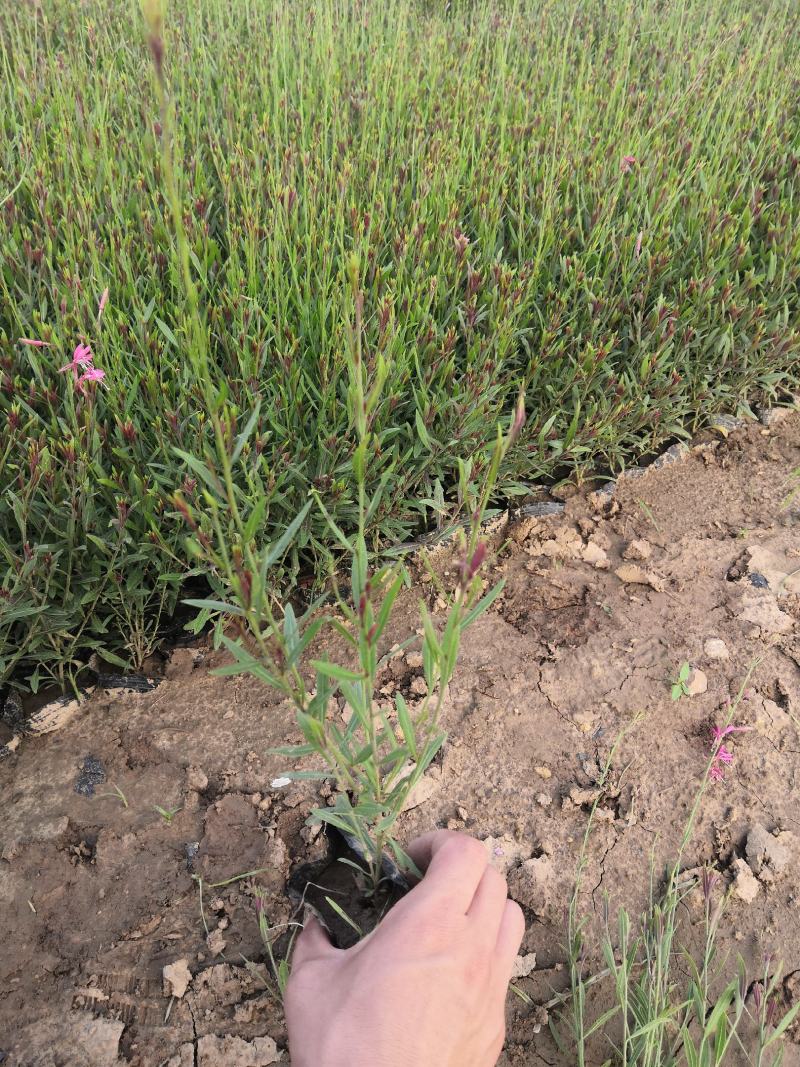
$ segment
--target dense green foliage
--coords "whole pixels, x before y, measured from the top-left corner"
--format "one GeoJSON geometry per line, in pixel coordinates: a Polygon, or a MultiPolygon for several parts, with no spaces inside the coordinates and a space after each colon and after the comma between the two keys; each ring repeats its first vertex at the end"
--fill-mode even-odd
{"type": "MultiPolygon", "coordinates": [[[[458,459],[474,461],[468,477],[479,478],[501,413],[511,411],[521,384],[527,395],[528,422],[505,463],[500,485],[507,494],[552,474],[620,466],[720,410],[734,411],[796,385],[800,302],[800,18],[793,2],[617,0],[426,3],[403,0],[314,0],[309,4],[252,0],[174,0],[167,16],[165,74],[175,102],[177,178],[214,371],[226,386],[223,420],[233,438],[259,409],[234,471],[255,538],[274,539],[315,490],[341,528],[354,529],[353,435],[347,403],[348,259],[355,252],[362,266],[364,359],[375,368],[381,355],[389,375],[370,422],[378,441],[368,469],[369,492],[385,487],[368,532],[371,546],[406,540],[458,497],[458,459]]],[[[202,513],[199,487],[185,457],[200,455],[210,422],[187,349],[190,328],[158,149],[160,127],[142,18],[135,0],[32,0],[2,6],[0,18],[0,674],[72,671],[91,648],[128,663],[141,660],[177,599],[187,564],[184,521],[172,498],[177,490],[202,513]],[[65,365],[79,341],[89,343],[107,378],[79,393],[65,365]],[[18,338],[41,339],[53,347],[22,346],[18,338]],[[108,287],[109,303],[98,320],[98,300],[108,287]]],[[[332,535],[320,508],[310,509],[282,573],[290,578],[326,567],[332,535]]]]}

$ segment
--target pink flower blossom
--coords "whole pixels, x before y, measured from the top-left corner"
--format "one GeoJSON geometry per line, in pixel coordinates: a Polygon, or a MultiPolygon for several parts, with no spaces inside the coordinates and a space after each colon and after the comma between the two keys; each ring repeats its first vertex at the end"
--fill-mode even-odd
{"type": "Polygon", "coordinates": [[[92,381],[100,381],[104,380],[106,376],[106,372],[100,368],[90,367],[87,371],[78,378],[76,384],[81,391],[84,391],[84,383],[92,381]]]}
{"type": "Polygon", "coordinates": [[[623,174],[629,173],[637,163],[636,157],[632,155],[626,155],[622,157],[620,169],[623,174]]]}
{"type": "Polygon", "coordinates": [[[103,292],[100,299],[98,310],[97,319],[98,323],[99,323],[108,300],[109,294],[109,289],[110,288],[106,287],[103,292]]]}
{"type": "Polygon", "coordinates": [[[712,733],[712,741],[713,755],[712,762],[709,772],[710,781],[717,782],[724,780],[724,767],[733,764],[734,754],[722,743],[725,737],[736,733],[749,731],[753,727],[728,725],[723,727],[714,727],[712,733]]]}
{"type": "Polygon", "coordinates": [[[729,725],[722,728],[714,727],[712,735],[714,748],[722,742],[724,738],[732,734],[740,732],[746,732],[753,729],[749,726],[735,726],[729,725]]]}
{"type": "Polygon", "coordinates": [[[91,366],[93,361],[93,355],[89,346],[83,345],[79,345],[75,348],[71,362],[58,369],[60,374],[67,371],[72,370],[74,377],[77,381],[79,368],[86,366],[91,366]]]}
{"type": "Polygon", "coordinates": [[[18,338],[19,343],[38,348],[45,347],[52,347],[50,343],[42,341],[43,340],[24,338],[18,338]]]}
{"type": "Polygon", "coordinates": [[[635,258],[639,259],[641,254],[643,235],[643,231],[640,231],[637,236],[635,247],[635,258]]]}

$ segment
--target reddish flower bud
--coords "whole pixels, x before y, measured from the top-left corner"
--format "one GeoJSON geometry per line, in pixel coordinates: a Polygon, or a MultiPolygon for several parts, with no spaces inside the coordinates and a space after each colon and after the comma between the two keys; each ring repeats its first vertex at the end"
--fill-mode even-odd
{"type": "Polygon", "coordinates": [[[513,421],[511,427],[509,436],[511,441],[515,440],[524,425],[526,418],[524,395],[520,394],[517,404],[513,421]]]}
{"type": "Polygon", "coordinates": [[[467,568],[467,580],[470,581],[476,575],[482,564],[486,556],[486,544],[480,541],[467,568]]]}

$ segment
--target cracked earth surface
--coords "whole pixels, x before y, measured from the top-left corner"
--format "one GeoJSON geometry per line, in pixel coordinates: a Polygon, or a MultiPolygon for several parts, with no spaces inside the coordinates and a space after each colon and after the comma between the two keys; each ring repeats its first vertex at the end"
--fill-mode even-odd
{"type": "MultiPolygon", "coordinates": [[[[442,761],[428,776],[424,801],[401,817],[401,839],[445,825],[483,838],[529,920],[522,954],[537,965],[517,983],[533,1003],[508,997],[509,1036],[502,1065],[569,1064],[549,1035],[541,1006],[566,985],[564,916],[590,808],[599,799],[581,897],[589,944],[596,946],[605,904],[638,915],[646,902],[650,880],[674,855],[709,758],[710,734],[753,666],[735,721],[753,728],[732,738],[733,764],[704,797],[684,867],[713,866],[734,891],[722,922],[722,953],[741,954],[752,976],[759,972],[765,952],[784,961],[787,1001],[800,994],[800,638],[800,504],[786,504],[790,472],[800,466],[800,416],[793,414],[767,427],[755,424],[726,436],[711,431],[679,462],[621,482],[614,497],[580,491],[567,499],[564,515],[500,525],[495,532],[495,575],[508,581],[494,608],[469,631],[445,707],[449,738],[442,761]],[[694,694],[672,702],[669,684],[684,661],[692,665],[694,694]],[[597,778],[620,732],[635,722],[616,752],[608,785],[598,794],[597,778]],[[780,844],[780,863],[762,859],[780,844]]],[[[274,926],[291,917],[283,887],[294,865],[321,856],[325,843],[303,824],[318,797],[313,782],[272,790],[270,783],[285,767],[268,749],[296,739],[289,710],[252,680],[211,676],[222,655],[201,647],[174,651],[159,687],[149,694],[98,690],[63,731],[26,741],[0,767],[0,910],[4,945],[0,958],[0,1050],[13,1067],[259,1067],[288,1059],[280,1004],[263,982],[265,958],[253,906],[258,891],[274,926]],[[101,764],[106,779],[90,797],[75,793],[75,779],[90,754],[101,764]],[[183,960],[188,968],[184,990],[164,981],[164,968],[183,960]],[[214,885],[258,869],[252,878],[214,885]]],[[[383,699],[398,689],[418,699],[422,659],[411,649],[390,659],[382,679],[383,699]]],[[[436,593],[420,566],[416,586],[400,606],[391,640],[403,642],[417,626],[413,603],[421,593],[436,610],[436,593]]],[[[701,916],[690,894],[683,912],[680,942],[691,946],[701,916]]],[[[800,1032],[786,1046],[784,1065],[800,1063],[800,1032]]],[[[446,581],[451,558],[441,549],[433,562],[446,581]]]]}

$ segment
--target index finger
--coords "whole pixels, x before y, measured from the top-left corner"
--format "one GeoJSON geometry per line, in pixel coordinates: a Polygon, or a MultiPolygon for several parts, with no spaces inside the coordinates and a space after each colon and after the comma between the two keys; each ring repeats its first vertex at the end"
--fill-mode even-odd
{"type": "Polygon", "coordinates": [[[443,830],[426,834],[412,842],[408,848],[408,854],[424,874],[423,880],[413,891],[417,899],[427,898],[431,901],[440,902],[455,913],[466,914],[469,909],[488,864],[488,854],[484,845],[469,835],[443,830]]]}

